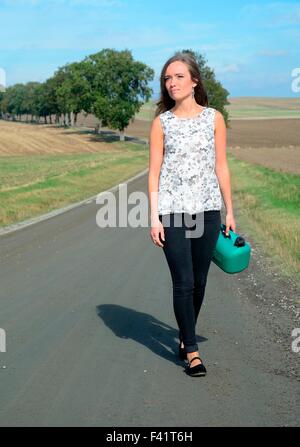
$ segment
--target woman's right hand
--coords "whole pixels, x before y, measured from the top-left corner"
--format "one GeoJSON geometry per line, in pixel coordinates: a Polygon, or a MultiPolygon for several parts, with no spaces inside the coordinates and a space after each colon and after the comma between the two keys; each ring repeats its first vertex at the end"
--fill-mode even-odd
{"type": "Polygon", "coordinates": [[[154,244],[158,246],[163,247],[163,245],[160,240],[160,238],[164,241],[165,241],[164,228],[160,220],[157,221],[151,224],[150,236],[154,244]]]}

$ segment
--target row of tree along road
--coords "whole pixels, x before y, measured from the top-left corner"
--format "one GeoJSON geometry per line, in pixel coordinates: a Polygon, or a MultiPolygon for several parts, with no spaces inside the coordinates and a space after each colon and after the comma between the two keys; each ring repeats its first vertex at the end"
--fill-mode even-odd
{"type": "MultiPolygon", "coordinates": [[[[98,130],[103,126],[120,131],[120,139],[124,140],[124,130],[145,102],[149,100],[153,92],[148,83],[154,79],[154,70],[145,64],[134,60],[130,50],[119,51],[112,49],[104,49],[99,52],[88,56],[81,61],[67,64],[57,70],[54,75],[42,83],[37,82],[19,83],[9,87],[5,91],[0,93],[0,115],[1,119],[20,120],[24,115],[26,121],[49,124],[58,124],[66,126],[76,126],[77,116],[81,112],[94,115],[99,121],[98,130]]],[[[204,58],[191,50],[184,50],[192,53],[198,62],[209,97],[213,100],[213,105],[223,113],[227,122],[227,113],[224,109],[224,104],[228,103],[226,98],[228,93],[214,78],[214,72],[206,66],[204,58]]]]}
{"type": "Polygon", "coordinates": [[[0,114],[2,119],[16,120],[25,115],[27,121],[40,122],[41,118],[47,123],[53,124],[53,116],[56,124],[76,125],[78,112],[93,113],[99,120],[100,126],[106,126],[120,131],[122,136],[124,130],[143,104],[150,99],[153,90],[148,86],[148,82],[153,80],[154,70],[141,62],[133,60],[130,50],[117,51],[112,49],[104,49],[98,53],[88,56],[82,61],[67,64],[56,71],[54,75],[43,83],[31,82],[24,84],[16,84],[7,88],[4,92],[0,92],[0,114]]]}

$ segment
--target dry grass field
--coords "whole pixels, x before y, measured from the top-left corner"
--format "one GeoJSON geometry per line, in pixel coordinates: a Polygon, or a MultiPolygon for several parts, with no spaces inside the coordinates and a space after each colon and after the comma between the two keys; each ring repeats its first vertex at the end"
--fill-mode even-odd
{"type": "MultiPolygon", "coordinates": [[[[276,170],[299,174],[300,170],[300,98],[278,98],[240,97],[230,99],[230,103],[226,108],[230,114],[230,126],[227,133],[228,152],[233,154],[238,159],[268,167],[276,170]]],[[[152,119],[154,115],[155,104],[153,101],[144,105],[133,122],[126,128],[126,134],[148,139],[152,119]]],[[[97,120],[91,115],[85,116],[81,115],[77,124],[92,127],[96,126],[97,120]]]]}
{"type": "Polygon", "coordinates": [[[232,119],[265,119],[272,118],[283,119],[295,117],[296,118],[300,118],[300,98],[283,98],[261,97],[238,97],[229,99],[230,104],[225,107],[229,112],[232,119]]]}
{"type": "MultiPolygon", "coordinates": [[[[259,164],[277,170],[298,174],[300,173],[300,119],[273,119],[257,119],[248,120],[240,119],[231,120],[227,133],[228,152],[232,154],[241,160],[259,164]]],[[[128,126],[125,133],[137,137],[148,139],[150,129],[151,121],[135,119],[133,123],[128,126]]],[[[94,117],[88,117],[85,124],[92,127],[95,123],[94,117]]]]}
{"type": "Polygon", "coordinates": [[[0,227],[20,222],[93,196],[139,173],[147,167],[148,159],[148,152],[145,145],[126,141],[121,143],[116,136],[111,134],[101,135],[93,134],[91,130],[79,129],[67,129],[42,125],[9,122],[0,120],[0,227]]]}
{"type": "Polygon", "coordinates": [[[57,154],[76,153],[110,152],[116,149],[114,145],[104,141],[101,135],[94,134],[87,130],[81,129],[71,129],[46,125],[25,124],[25,123],[0,120],[0,156],[19,155],[57,154]]]}
{"type": "MultiPolygon", "coordinates": [[[[241,160],[278,170],[296,174],[300,174],[300,119],[254,119],[250,120],[236,119],[231,121],[227,133],[228,152],[241,160]]],[[[115,146],[101,136],[90,132],[97,122],[93,116],[84,117],[79,115],[78,128],[65,128],[41,124],[37,125],[0,120],[0,156],[16,155],[53,154],[106,152],[115,150],[115,146]]],[[[124,134],[148,140],[151,121],[136,119],[126,129],[124,134]]]]}

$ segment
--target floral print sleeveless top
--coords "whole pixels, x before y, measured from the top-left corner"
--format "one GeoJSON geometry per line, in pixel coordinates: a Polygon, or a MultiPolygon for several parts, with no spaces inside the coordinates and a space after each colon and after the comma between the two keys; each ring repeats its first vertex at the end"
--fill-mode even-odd
{"type": "Polygon", "coordinates": [[[159,115],[164,134],[164,157],[160,172],[158,192],[158,214],[179,213],[187,213],[192,214],[208,210],[220,210],[222,206],[221,192],[215,170],[215,156],[214,123],[216,108],[206,107],[196,117],[182,118],[178,117],[170,110],[159,115]]]}

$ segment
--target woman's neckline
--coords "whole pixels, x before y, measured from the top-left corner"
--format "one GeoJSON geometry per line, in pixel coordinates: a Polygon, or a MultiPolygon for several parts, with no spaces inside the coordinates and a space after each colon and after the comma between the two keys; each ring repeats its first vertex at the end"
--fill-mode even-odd
{"type": "Polygon", "coordinates": [[[178,119],[183,120],[190,119],[194,119],[200,117],[204,112],[207,108],[208,107],[204,107],[202,111],[198,114],[192,117],[180,117],[175,114],[174,113],[170,108],[169,112],[178,119]]]}

